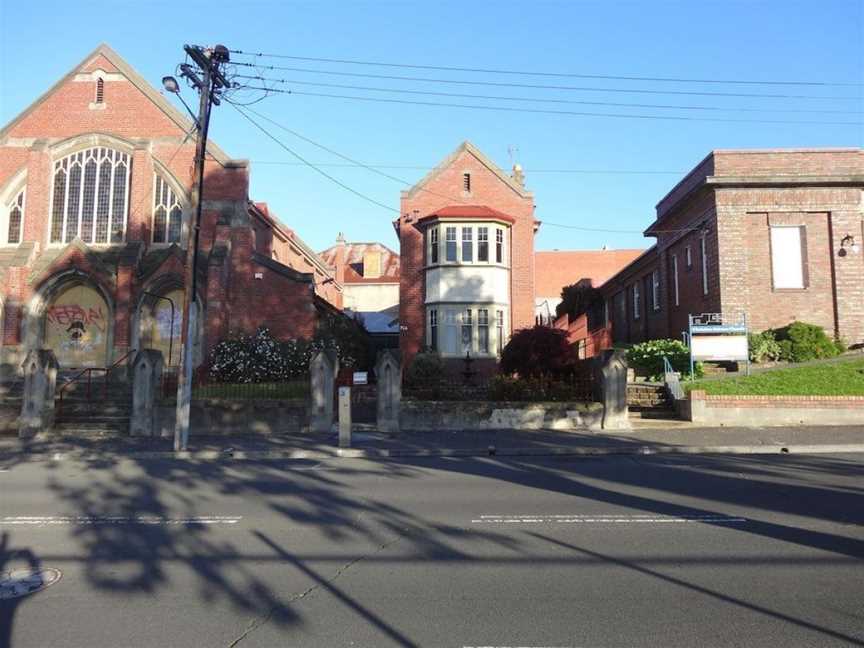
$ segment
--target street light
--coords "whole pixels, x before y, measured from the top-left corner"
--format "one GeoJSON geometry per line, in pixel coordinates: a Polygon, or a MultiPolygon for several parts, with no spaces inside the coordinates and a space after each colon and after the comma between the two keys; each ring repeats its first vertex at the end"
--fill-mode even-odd
{"type": "Polygon", "coordinates": [[[164,90],[170,93],[175,94],[184,106],[197,128],[199,124],[197,116],[192,111],[180,93],[180,87],[178,82],[174,76],[166,76],[162,78],[162,82],[164,90]]]}
{"type": "Polygon", "coordinates": [[[174,94],[179,94],[180,90],[179,85],[176,79],[172,76],[166,76],[162,78],[163,88],[167,91],[174,94]]]}

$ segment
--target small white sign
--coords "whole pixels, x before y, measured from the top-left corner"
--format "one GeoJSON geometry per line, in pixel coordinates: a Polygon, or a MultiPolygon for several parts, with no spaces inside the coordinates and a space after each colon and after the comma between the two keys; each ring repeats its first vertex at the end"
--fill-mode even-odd
{"type": "Polygon", "coordinates": [[[691,349],[693,360],[722,361],[746,361],[748,357],[748,340],[746,335],[700,335],[692,335],[691,344],[691,349]]]}
{"type": "Polygon", "coordinates": [[[368,372],[353,372],[353,385],[364,385],[368,384],[368,372]]]}

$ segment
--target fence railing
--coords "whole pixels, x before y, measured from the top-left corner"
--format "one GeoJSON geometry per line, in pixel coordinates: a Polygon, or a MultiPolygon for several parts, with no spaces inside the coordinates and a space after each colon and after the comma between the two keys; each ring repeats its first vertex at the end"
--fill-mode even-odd
{"type": "Polygon", "coordinates": [[[65,382],[59,389],[57,394],[59,398],[58,407],[58,415],[62,411],[64,399],[64,395],[72,389],[73,385],[81,383],[86,385],[86,396],[88,401],[92,401],[93,397],[93,372],[104,372],[104,377],[102,391],[102,401],[106,400],[108,395],[108,386],[111,372],[125,361],[137,351],[135,349],[131,349],[119,359],[110,366],[106,367],[92,367],[84,369],[65,382]]]}
{"type": "MultiPolygon", "coordinates": [[[[193,373],[192,400],[209,398],[232,400],[256,400],[305,399],[309,393],[310,386],[309,376],[303,376],[278,381],[256,382],[222,382],[210,380],[206,368],[200,368],[193,373]]],[[[177,371],[164,371],[162,378],[162,397],[166,400],[175,400],[177,391],[178,375],[177,371]]]]}

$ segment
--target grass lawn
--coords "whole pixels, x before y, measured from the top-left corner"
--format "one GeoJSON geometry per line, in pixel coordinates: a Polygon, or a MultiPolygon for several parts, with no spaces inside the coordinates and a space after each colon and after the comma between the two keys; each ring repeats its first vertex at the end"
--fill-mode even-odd
{"type": "Polygon", "coordinates": [[[685,390],[702,389],[708,394],[727,395],[864,395],[864,359],[855,358],[833,363],[769,370],[746,377],[739,377],[727,379],[698,381],[682,384],[685,390]]]}
{"type": "Polygon", "coordinates": [[[208,384],[194,388],[193,393],[193,398],[251,399],[305,399],[309,392],[309,380],[300,381],[277,383],[220,383],[208,384]]]}

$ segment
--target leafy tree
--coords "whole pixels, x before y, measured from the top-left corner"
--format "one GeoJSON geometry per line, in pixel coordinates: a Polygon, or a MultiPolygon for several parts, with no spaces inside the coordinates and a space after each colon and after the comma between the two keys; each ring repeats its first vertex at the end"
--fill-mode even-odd
{"type": "Polygon", "coordinates": [[[561,301],[556,307],[556,317],[561,317],[566,313],[572,321],[583,314],[588,312],[602,302],[602,295],[599,290],[591,285],[589,281],[583,281],[564,287],[561,293],[561,301]]]}

